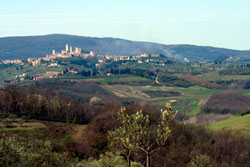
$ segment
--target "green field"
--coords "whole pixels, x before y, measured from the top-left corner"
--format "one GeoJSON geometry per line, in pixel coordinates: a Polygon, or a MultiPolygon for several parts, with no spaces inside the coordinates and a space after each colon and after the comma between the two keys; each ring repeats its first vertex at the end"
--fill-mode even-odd
{"type": "Polygon", "coordinates": [[[238,134],[243,135],[249,137],[250,137],[250,115],[248,114],[249,115],[239,116],[235,116],[228,119],[224,120],[208,125],[208,128],[212,130],[230,130],[235,133],[238,134]]]}
{"type": "Polygon", "coordinates": [[[215,71],[211,72],[205,73],[198,75],[199,78],[209,81],[219,81],[224,80],[222,81],[237,80],[246,80],[250,79],[250,75],[220,75],[218,71],[215,71]]]}
{"type": "Polygon", "coordinates": [[[200,113],[201,111],[201,105],[197,102],[199,101],[194,101],[196,100],[192,101],[192,108],[191,112],[188,113],[189,116],[192,116],[200,113]]]}
{"type": "MultiPolygon", "coordinates": [[[[171,102],[171,100],[175,100],[177,101],[172,104],[176,107],[181,111],[187,112],[188,116],[192,116],[198,114],[201,110],[201,106],[204,105],[211,96],[216,93],[240,93],[244,95],[249,96],[250,90],[234,90],[210,89],[199,86],[195,86],[187,88],[177,87],[155,86],[149,86],[151,85],[143,86],[139,86],[123,84],[113,84],[111,85],[107,84],[102,86],[104,87],[104,88],[115,93],[117,95],[121,97],[141,98],[139,99],[150,101],[156,104],[162,104],[171,102]],[[169,97],[163,97],[159,95],[158,97],[152,97],[145,96],[144,92],[145,93],[147,94],[149,92],[157,92],[158,94],[162,94],[165,92],[179,92],[181,96],[169,97]]],[[[143,78],[136,78],[138,77],[132,78],[131,77],[127,78],[120,79],[121,81],[124,79],[135,80],[139,79],[140,80],[143,78]]]]}
{"type": "MultiPolygon", "coordinates": [[[[199,104],[197,99],[176,99],[174,103],[172,104],[174,109],[180,111],[184,111],[188,113],[188,116],[192,116],[200,113],[201,109],[201,108],[200,104],[199,104]]],[[[161,100],[157,100],[153,101],[153,103],[158,104],[171,103],[171,100],[163,99],[161,100]]]]}

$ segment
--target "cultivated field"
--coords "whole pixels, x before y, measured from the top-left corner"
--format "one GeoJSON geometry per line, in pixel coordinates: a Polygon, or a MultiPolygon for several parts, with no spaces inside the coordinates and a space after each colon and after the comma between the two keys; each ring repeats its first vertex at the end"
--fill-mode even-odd
{"type": "Polygon", "coordinates": [[[246,115],[242,116],[234,116],[225,120],[220,121],[212,124],[208,125],[208,128],[214,130],[230,130],[234,133],[236,133],[245,136],[250,137],[250,115],[246,115]]]}

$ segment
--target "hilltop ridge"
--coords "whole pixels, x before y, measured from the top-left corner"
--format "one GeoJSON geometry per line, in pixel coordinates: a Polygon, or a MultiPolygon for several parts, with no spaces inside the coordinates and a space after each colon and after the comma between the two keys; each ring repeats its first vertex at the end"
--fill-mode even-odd
{"type": "Polygon", "coordinates": [[[104,38],[90,37],[80,36],[61,34],[49,34],[51,35],[33,36],[28,36],[8,37],[0,38],[0,60],[7,59],[19,59],[43,57],[54,49],[59,52],[65,47],[65,43],[69,43],[74,47],[78,47],[83,48],[84,51],[94,51],[98,54],[113,55],[118,55],[131,56],[146,53],[153,53],[162,54],[169,57],[173,57],[182,60],[187,59],[193,61],[224,61],[230,59],[237,59],[237,61],[243,61],[250,58],[250,51],[246,51],[236,50],[206,46],[198,46],[185,44],[175,45],[168,45],[156,43],[148,42],[144,42],[134,41],[117,38],[106,37],[104,38]]]}

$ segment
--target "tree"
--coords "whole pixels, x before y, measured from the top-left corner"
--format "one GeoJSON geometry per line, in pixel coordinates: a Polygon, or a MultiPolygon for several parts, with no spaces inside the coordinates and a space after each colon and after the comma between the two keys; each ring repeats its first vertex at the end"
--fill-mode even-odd
{"type": "Polygon", "coordinates": [[[161,116],[156,125],[151,123],[148,115],[143,114],[142,110],[130,115],[125,113],[123,108],[118,115],[118,120],[121,124],[121,126],[115,130],[109,132],[110,145],[115,147],[118,151],[122,151],[122,153],[125,153],[128,159],[128,166],[130,166],[130,156],[133,151],[141,151],[145,153],[146,159],[146,167],[150,167],[151,163],[150,164],[151,155],[155,152],[160,148],[165,145],[167,140],[171,134],[171,130],[169,126],[169,122],[175,118],[177,111],[174,111],[169,103],[166,106],[166,110],[161,110],[161,116]]]}
{"type": "Polygon", "coordinates": [[[102,105],[103,103],[102,99],[101,99],[97,97],[92,97],[89,102],[89,103],[91,106],[98,105],[102,105]]]}
{"type": "Polygon", "coordinates": [[[1,112],[9,114],[10,113],[20,113],[21,111],[21,107],[22,105],[21,100],[22,102],[22,97],[16,86],[17,85],[7,85],[2,91],[0,97],[1,105],[2,105],[1,107],[3,111],[1,112]]]}
{"type": "Polygon", "coordinates": [[[113,131],[109,131],[108,134],[109,146],[110,148],[120,152],[120,153],[125,155],[127,158],[128,166],[130,167],[131,165],[131,159],[130,159],[132,152],[136,150],[135,143],[136,145],[136,139],[134,135],[133,134],[134,128],[132,128],[131,124],[133,119],[135,119],[134,115],[130,115],[123,113],[125,112],[125,108],[122,107],[121,110],[122,111],[118,113],[118,120],[121,124],[121,126],[115,130],[113,131]]]}

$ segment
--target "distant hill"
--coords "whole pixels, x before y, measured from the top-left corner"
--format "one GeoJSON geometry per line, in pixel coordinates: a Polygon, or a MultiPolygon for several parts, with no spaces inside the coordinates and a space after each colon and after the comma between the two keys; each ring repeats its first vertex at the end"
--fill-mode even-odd
{"type": "Polygon", "coordinates": [[[44,57],[47,53],[51,53],[54,48],[58,52],[65,48],[66,43],[75,47],[79,47],[86,51],[94,51],[99,54],[120,55],[136,55],[144,53],[152,53],[163,54],[170,57],[174,57],[181,60],[187,59],[193,61],[224,61],[230,57],[244,59],[250,59],[250,51],[242,51],[211,47],[204,46],[184,45],[167,45],[155,43],[145,42],[138,42],[115,38],[99,38],[78,36],[58,34],[52,34],[54,35],[34,36],[14,37],[10,37],[0,38],[0,60],[5,59],[14,59],[18,58],[21,59],[31,57],[37,58],[38,57],[44,57]]]}

